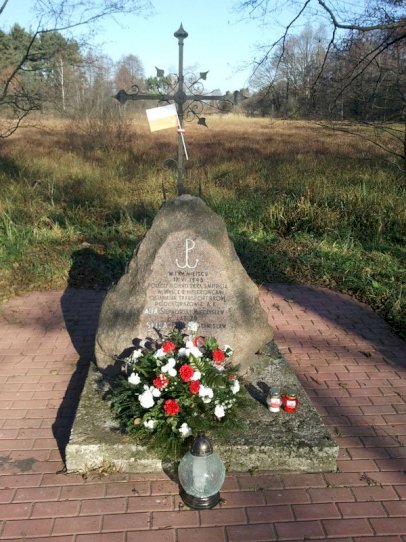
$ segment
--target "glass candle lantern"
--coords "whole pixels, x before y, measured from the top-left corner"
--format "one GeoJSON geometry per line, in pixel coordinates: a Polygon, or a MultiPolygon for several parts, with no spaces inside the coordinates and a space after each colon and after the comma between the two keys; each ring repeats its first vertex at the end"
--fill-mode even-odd
{"type": "Polygon", "coordinates": [[[275,413],[279,412],[281,407],[282,402],[280,393],[279,388],[275,387],[272,387],[269,392],[267,399],[267,403],[269,411],[275,413]]]}
{"type": "Polygon", "coordinates": [[[213,450],[211,443],[202,432],[196,438],[193,443],[190,451],[186,453],[180,462],[178,470],[178,476],[180,484],[180,495],[185,504],[191,508],[196,509],[205,509],[214,507],[220,501],[220,495],[219,491],[224,482],[225,476],[225,468],[224,464],[218,455],[213,450]]]}

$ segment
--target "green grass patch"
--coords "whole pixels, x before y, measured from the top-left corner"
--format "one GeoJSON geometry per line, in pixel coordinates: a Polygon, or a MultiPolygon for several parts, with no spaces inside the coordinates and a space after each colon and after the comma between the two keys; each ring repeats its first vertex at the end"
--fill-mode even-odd
{"type": "MultiPolygon", "coordinates": [[[[197,195],[201,190],[203,199],[224,218],[243,265],[255,282],[288,281],[322,285],[350,294],[367,303],[385,317],[399,334],[406,338],[405,295],[406,185],[377,149],[345,134],[332,134],[311,123],[282,123],[275,125],[264,119],[232,119],[220,121],[214,118],[208,131],[190,127],[188,139],[190,157],[185,182],[187,192],[197,195]]],[[[175,197],[176,173],[164,168],[164,160],[175,155],[175,140],[169,133],[149,134],[142,128],[131,128],[127,125],[109,130],[81,130],[70,125],[44,134],[34,130],[20,133],[6,141],[0,157],[0,285],[2,299],[29,290],[67,287],[106,288],[119,279],[135,247],[150,225],[164,197],[175,197]]]]}

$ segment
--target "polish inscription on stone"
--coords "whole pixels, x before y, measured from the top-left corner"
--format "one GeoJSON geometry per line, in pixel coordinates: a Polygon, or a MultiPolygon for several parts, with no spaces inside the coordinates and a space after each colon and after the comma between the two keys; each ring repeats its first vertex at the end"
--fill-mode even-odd
{"type": "Polygon", "coordinates": [[[165,333],[177,326],[181,327],[192,320],[200,324],[199,332],[203,335],[222,336],[227,329],[229,317],[228,312],[228,305],[230,301],[226,273],[222,266],[221,258],[217,251],[207,243],[204,239],[192,237],[193,232],[181,232],[172,234],[158,252],[146,285],[146,298],[147,302],[141,318],[141,326],[149,336],[154,329],[165,333]]]}
{"type": "Polygon", "coordinates": [[[272,338],[272,331],[268,324],[267,315],[259,303],[258,290],[245,271],[228,236],[224,221],[199,198],[187,195],[183,195],[164,204],[157,214],[151,227],[134,253],[127,270],[116,286],[108,292],[101,308],[95,346],[95,354],[98,367],[107,373],[113,374],[119,370],[120,360],[124,357],[145,338],[158,339],[176,327],[181,328],[192,320],[200,323],[199,333],[205,337],[215,336],[220,346],[229,345],[234,349],[233,360],[244,372],[257,360],[255,353],[272,338]]]}

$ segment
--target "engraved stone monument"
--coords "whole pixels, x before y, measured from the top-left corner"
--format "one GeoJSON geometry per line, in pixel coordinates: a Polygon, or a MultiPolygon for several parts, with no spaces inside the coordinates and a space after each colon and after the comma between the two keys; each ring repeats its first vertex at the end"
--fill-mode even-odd
{"type": "Polygon", "coordinates": [[[272,331],[267,322],[267,317],[258,300],[258,290],[245,271],[228,236],[224,221],[209,208],[200,198],[184,195],[163,204],[150,229],[136,250],[126,273],[115,287],[107,294],[101,311],[95,349],[97,365],[101,369],[110,373],[117,372],[117,360],[144,338],[156,339],[177,327],[181,329],[192,319],[200,324],[199,334],[207,337],[216,336],[221,346],[230,345],[234,351],[233,361],[244,373],[255,361],[255,353],[272,338],[272,331]]]}
{"type": "MultiPolygon", "coordinates": [[[[258,290],[245,271],[228,236],[224,221],[210,209],[201,199],[183,194],[184,161],[183,120],[191,116],[198,118],[198,124],[205,126],[205,118],[199,116],[199,105],[208,100],[224,100],[228,97],[202,93],[201,81],[206,79],[207,72],[201,72],[198,78],[189,79],[186,86],[183,70],[183,43],[188,35],[181,25],[174,35],[178,40],[179,54],[179,68],[173,88],[167,88],[163,70],[157,69],[158,81],[164,85],[158,94],[141,94],[137,86],[133,86],[130,93],[121,89],[115,97],[123,104],[128,100],[151,99],[176,103],[178,118],[177,198],[164,204],[156,216],[152,226],[136,250],[126,273],[105,298],[101,311],[95,346],[97,368],[91,367],[80,401],[66,452],[66,467],[68,472],[86,472],[108,465],[132,472],[160,471],[163,465],[148,447],[122,433],[119,422],[113,418],[108,405],[100,393],[108,386],[100,374],[113,375],[119,370],[120,360],[145,338],[156,339],[176,327],[181,328],[192,319],[200,324],[199,334],[206,336],[216,336],[221,346],[229,345],[234,349],[233,362],[240,365],[240,373],[246,373],[246,386],[257,400],[252,400],[243,421],[228,440],[215,442],[229,469],[247,471],[258,469],[275,469],[317,472],[335,470],[338,449],[287,363],[271,344],[272,332],[258,298],[258,290]],[[265,388],[258,385],[296,386],[301,404],[294,416],[284,412],[276,417],[267,415],[263,393],[265,388]],[[262,356],[255,354],[265,346],[262,356]]],[[[238,92],[233,95],[237,102],[238,92]]]]}

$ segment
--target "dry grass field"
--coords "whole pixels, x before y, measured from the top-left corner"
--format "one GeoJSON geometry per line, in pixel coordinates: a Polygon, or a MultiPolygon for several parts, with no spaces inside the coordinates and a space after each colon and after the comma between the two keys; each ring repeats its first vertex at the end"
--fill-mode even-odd
{"type": "MultiPolygon", "coordinates": [[[[186,126],[186,137],[190,159],[187,165],[185,186],[187,192],[200,196],[224,218],[243,264],[255,281],[292,281],[323,285],[352,294],[383,314],[399,333],[405,336],[406,187],[398,172],[387,161],[382,151],[356,137],[323,129],[315,123],[248,118],[236,116],[208,118],[209,129],[193,124],[186,126]]],[[[35,127],[21,129],[2,143],[0,154],[0,285],[2,298],[35,289],[61,288],[66,286],[106,288],[120,277],[134,248],[150,224],[163,199],[175,197],[176,175],[172,161],[176,156],[176,133],[169,131],[150,134],[144,119],[129,119],[122,114],[119,120],[43,121],[35,127]]]]}

